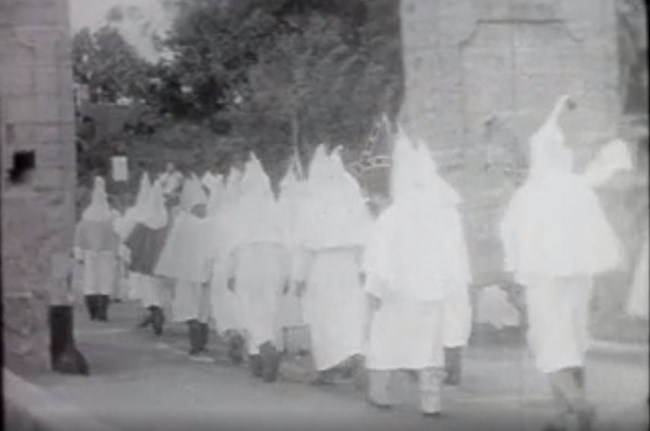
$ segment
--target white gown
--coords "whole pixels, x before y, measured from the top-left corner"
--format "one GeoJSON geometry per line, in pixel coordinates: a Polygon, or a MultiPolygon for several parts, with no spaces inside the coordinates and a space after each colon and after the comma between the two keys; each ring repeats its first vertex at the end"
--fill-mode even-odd
{"type": "MultiPolygon", "coordinates": [[[[232,252],[229,268],[225,273],[233,275],[236,281],[236,293],[240,304],[241,317],[247,340],[249,354],[259,354],[259,347],[269,341],[277,347],[282,346],[282,336],[278,313],[279,299],[289,275],[286,250],[278,244],[259,242],[241,246],[232,252]]],[[[216,316],[218,322],[219,316],[216,316]]]]}
{"type": "Polygon", "coordinates": [[[528,180],[514,195],[507,209],[501,226],[505,257],[506,270],[514,272],[517,281],[525,285],[539,277],[565,277],[579,275],[596,274],[616,269],[620,263],[622,256],[617,237],[609,223],[597,196],[584,179],[571,173],[553,173],[528,180]]]}
{"type": "Polygon", "coordinates": [[[360,282],[359,271],[359,249],[348,247],[342,248],[323,249],[309,254],[307,265],[309,269],[306,278],[307,289],[304,295],[304,307],[305,319],[310,328],[313,359],[317,370],[326,370],[335,366],[352,356],[363,353],[363,340],[366,315],[366,294],[360,282]]]}

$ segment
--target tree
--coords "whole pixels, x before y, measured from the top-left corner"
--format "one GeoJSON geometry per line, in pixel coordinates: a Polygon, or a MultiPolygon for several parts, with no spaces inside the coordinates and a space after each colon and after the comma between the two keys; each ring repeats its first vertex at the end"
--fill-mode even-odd
{"type": "Polygon", "coordinates": [[[88,28],[84,28],[74,35],[72,43],[73,69],[75,81],[88,86],[91,102],[115,102],[121,98],[142,99],[146,97],[148,92],[150,67],[123,38],[117,30],[108,26],[104,26],[92,34],[88,28]]]}
{"type": "Polygon", "coordinates": [[[343,145],[358,153],[375,119],[383,113],[393,117],[398,109],[402,86],[398,4],[395,0],[335,0],[326,2],[309,0],[240,0],[228,2],[193,0],[184,4],[166,43],[168,49],[176,55],[171,65],[181,85],[189,89],[184,99],[190,107],[185,113],[213,125],[219,121],[229,123],[230,133],[240,135],[269,164],[274,165],[291,155],[296,147],[301,147],[304,162],[308,159],[313,147],[323,141],[343,145]]]}

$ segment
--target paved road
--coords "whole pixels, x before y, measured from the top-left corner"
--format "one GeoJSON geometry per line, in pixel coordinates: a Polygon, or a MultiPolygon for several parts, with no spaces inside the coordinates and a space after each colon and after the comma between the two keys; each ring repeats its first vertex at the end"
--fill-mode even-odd
{"type": "MultiPolygon", "coordinates": [[[[112,306],[110,323],[89,322],[81,308],[76,313],[77,339],[90,364],[92,375],[88,377],[52,375],[30,376],[30,380],[46,387],[60,399],[76,404],[106,422],[124,430],[141,429],[169,430],[222,429],[309,429],[347,429],[401,430],[420,429],[453,430],[537,430],[553,409],[545,378],[535,371],[526,350],[510,336],[500,339],[493,335],[477,334],[466,355],[464,379],[461,388],[444,388],[444,416],[436,420],[425,419],[418,413],[415,389],[406,376],[397,377],[396,386],[404,402],[390,411],[378,411],[367,405],[362,394],[347,382],[332,388],[316,388],[294,380],[301,365],[297,359],[287,363],[283,380],[272,385],[253,380],[245,369],[229,365],[213,339],[209,345],[217,363],[199,363],[189,360],[185,353],[187,341],[183,325],[169,327],[163,337],[156,339],[149,331],[136,329],[137,311],[132,302],[112,306]]],[[[588,383],[592,399],[599,408],[599,429],[647,429],[648,352],[646,347],[629,347],[614,345],[600,345],[590,353],[588,361],[588,383]]]]}

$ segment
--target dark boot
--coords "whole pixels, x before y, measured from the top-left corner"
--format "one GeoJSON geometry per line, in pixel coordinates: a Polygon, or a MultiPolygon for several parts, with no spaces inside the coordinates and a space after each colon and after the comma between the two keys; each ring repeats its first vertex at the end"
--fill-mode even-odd
{"type": "Polygon", "coordinates": [[[95,320],[95,314],[96,316],[95,308],[94,295],[85,295],[84,298],[89,317],[91,320],[95,320]]]}
{"type": "Polygon", "coordinates": [[[228,355],[231,361],[235,364],[241,364],[243,360],[243,353],[244,341],[240,334],[234,334],[229,338],[228,343],[228,355]]]}
{"type": "Polygon", "coordinates": [[[263,372],[263,368],[261,356],[258,354],[254,354],[256,355],[250,355],[249,358],[249,364],[252,376],[257,378],[262,377],[263,372]]]}
{"type": "Polygon", "coordinates": [[[97,320],[105,322],[108,321],[108,316],[107,318],[109,304],[110,302],[110,297],[107,295],[97,295],[97,320]]]}
{"type": "Polygon", "coordinates": [[[154,334],[157,336],[161,336],[163,332],[163,327],[165,319],[163,309],[157,306],[154,306],[153,309],[152,322],[154,334]]]}
{"type": "Polygon", "coordinates": [[[147,307],[147,309],[148,313],[138,325],[138,328],[145,328],[153,324],[153,307],[147,307]]]}
{"type": "Polygon", "coordinates": [[[199,342],[199,347],[201,352],[205,352],[206,348],[208,342],[209,332],[208,324],[206,323],[199,322],[199,335],[200,333],[199,342]]]}
{"type": "Polygon", "coordinates": [[[575,379],[580,390],[584,392],[586,387],[585,376],[585,371],[584,367],[576,367],[573,372],[574,374],[575,379]]]}
{"type": "Polygon", "coordinates": [[[75,374],[88,375],[89,371],[87,362],[83,355],[78,351],[75,344],[73,328],[73,308],[70,306],[51,306],[49,310],[50,338],[50,344],[51,364],[53,371],[69,374],[75,374]]]}
{"type": "Polygon", "coordinates": [[[201,338],[199,322],[195,320],[189,320],[188,323],[190,344],[189,356],[195,356],[199,354],[201,350],[200,345],[201,341],[200,336],[201,338]]]}
{"type": "Polygon", "coordinates": [[[335,384],[334,376],[337,370],[333,369],[326,370],[318,371],[315,378],[309,382],[314,386],[329,386],[335,384]]]}
{"type": "Polygon", "coordinates": [[[461,378],[462,349],[462,348],[458,347],[454,348],[444,348],[445,358],[445,375],[444,384],[447,385],[456,386],[460,384],[461,378]]]}
{"type": "Polygon", "coordinates": [[[280,353],[274,345],[269,342],[267,342],[260,346],[260,353],[262,361],[262,378],[264,382],[273,382],[277,380],[281,356],[280,353]]]}

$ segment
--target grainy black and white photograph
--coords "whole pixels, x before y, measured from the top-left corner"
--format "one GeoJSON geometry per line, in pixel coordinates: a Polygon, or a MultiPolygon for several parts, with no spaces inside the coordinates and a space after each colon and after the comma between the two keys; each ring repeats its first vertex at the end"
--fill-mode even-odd
{"type": "Polygon", "coordinates": [[[640,431],[649,427],[648,34],[644,0],[0,0],[1,277],[4,427],[11,431],[249,430],[640,431]]]}

